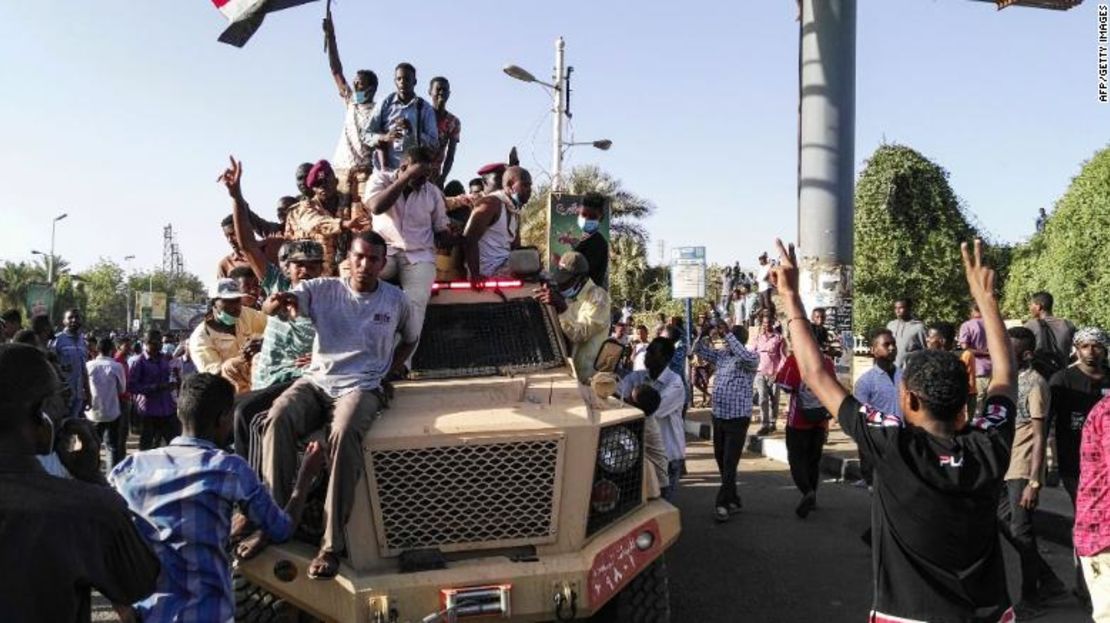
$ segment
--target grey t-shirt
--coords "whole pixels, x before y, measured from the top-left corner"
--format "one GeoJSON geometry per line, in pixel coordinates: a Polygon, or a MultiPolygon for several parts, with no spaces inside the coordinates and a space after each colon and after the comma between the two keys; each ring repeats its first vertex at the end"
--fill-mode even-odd
{"type": "Polygon", "coordinates": [[[300,314],[308,316],[314,323],[316,331],[311,364],[305,375],[333,399],[355,390],[369,391],[379,388],[381,380],[389,370],[398,332],[403,342],[409,343],[418,340],[420,327],[416,325],[409,300],[402,290],[381,280],[373,293],[357,293],[350,288],[345,278],[318,278],[300,283],[293,291],[298,297],[300,314]]]}
{"type": "Polygon", "coordinates": [[[908,355],[914,352],[925,349],[925,343],[926,331],[925,326],[920,320],[912,320],[906,321],[895,319],[887,323],[887,329],[893,333],[897,348],[895,363],[896,367],[902,368],[908,355]]]}
{"type": "MultiPolygon", "coordinates": [[[[1069,321],[1061,318],[1050,316],[1044,319],[1055,340],[1056,350],[1063,359],[1069,359],[1073,348],[1073,339],[1075,331],[1074,325],[1069,321]]],[[[1033,332],[1035,337],[1037,350],[1047,350],[1050,345],[1038,319],[1032,319],[1026,322],[1024,326],[1033,332]]]]}

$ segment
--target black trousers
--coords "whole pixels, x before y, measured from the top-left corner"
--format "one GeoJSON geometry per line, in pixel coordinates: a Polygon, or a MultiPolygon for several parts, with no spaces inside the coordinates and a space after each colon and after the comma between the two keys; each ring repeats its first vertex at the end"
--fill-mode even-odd
{"type": "Polygon", "coordinates": [[[234,449],[235,453],[244,458],[249,457],[250,445],[250,425],[255,415],[269,410],[275,400],[287,389],[292,385],[292,381],[284,383],[280,383],[239,395],[234,401],[234,418],[233,427],[234,449]]]}
{"type": "Polygon", "coordinates": [[[716,506],[726,506],[730,503],[740,504],[740,499],[736,485],[737,471],[738,465],[747,436],[747,432],[750,424],[750,418],[723,419],[714,417],[712,421],[712,435],[715,458],[721,479],[721,483],[716,499],[716,506]]]}
{"type": "Polygon", "coordinates": [[[141,416],[140,450],[147,450],[166,445],[181,432],[179,421],[175,415],[166,416],[141,416]]]}
{"type": "Polygon", "coordinates": [[[823,428],[802,429],[786,426],[786,442],[789,466],[792,478],[798,489],[804,494],[816,491],[820,481],[820,461],[827,436],[827,430],[823,428]]]}
{"type": "Polygon", "coordinates": [[[126,454],[126,445],[128,434],[128,418],[122,414],[111,422],[95,422],[95,433],[98,440],[108,449],[110,458],[109,470],[123,460],[126,454]]]}
{"type": "MultiPolygon", "coordinates": [[[[1069,496],[1073,507],[1073,518],[1076,506],[1076,502],[1078,482],[1078,476],[1060,475],[1061,482],[1069,496]]],[[[1073,561],[1076,573],[1076,578],[1075,583],[1076,591],[1086,599],[1089,599],[1089,594],[1078,557],[1073,551],[1073,561]]]]}
{"type": "Polygon", "coordinates": [[[1028,479],[1014,479],[1005,481],[1000,497],[998,516],[1002,534],[1018,553],[1020,558],[1022,578],[1021,585],[1021,598],[1035,600],[1037,596],[1039,586],[1044,582],[1055,583],[1061,582],[1038,552],[1033,525],[1033,513],[1021,507],[1019,503],[1025,488],[1028,483],[1028,479]]]}

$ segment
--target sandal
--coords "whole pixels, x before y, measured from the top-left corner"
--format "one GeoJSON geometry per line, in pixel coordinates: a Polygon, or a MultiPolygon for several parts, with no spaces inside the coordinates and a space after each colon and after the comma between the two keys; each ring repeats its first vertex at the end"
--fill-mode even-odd
{"type": "Polygon", "coordinates": [[[321,551],[312,561],[309,566],[307,571],[307,575],[310,579],[317,580],[334,578],[338,574],[340,563],[337,555],[333,552],[321,551]]]}

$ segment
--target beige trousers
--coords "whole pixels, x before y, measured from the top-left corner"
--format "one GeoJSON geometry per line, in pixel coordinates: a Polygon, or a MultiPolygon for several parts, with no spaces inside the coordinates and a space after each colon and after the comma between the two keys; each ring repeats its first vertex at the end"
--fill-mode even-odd
{"type": "Polygon", "coordinates": [[[337,398],[332,398],[307,378],[300,378],[276,400],[270,410],[262,442],[262,468],[263,478],[278,504],[284,506],[290,498],[298,471],[297,456],[297,443],[316,430],[330,423],[328,446],[330,471],[324,510],[325,531],[320,550],[339,554],[345,550],[345,526],[352,507],[355,488],[364,470],[362,442],[381,406],[379,398],[375,393],[355,390],[337,398]]]}
{"type": "Polygon", "coordinates": [[[1096,623],[1110,623],[1110,550],[1105,550],[1091,557],[1079,557],[1085,579],[1090,596],[1092,608],[1092,620],[1096,623]]]}

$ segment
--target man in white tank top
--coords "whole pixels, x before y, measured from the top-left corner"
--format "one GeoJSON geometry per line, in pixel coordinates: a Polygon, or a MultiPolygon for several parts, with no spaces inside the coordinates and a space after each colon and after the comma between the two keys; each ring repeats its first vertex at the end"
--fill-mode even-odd
{"type": "Polygon", "coordinates": [[[520,246],[520,209],[531,199],[532,181],[529,172],[517,165],[505,170],[501,189],[482,198],[474,207],[464,231],[465,247],[465,260],[471,283],[477,286],[490,277],[506,275],[508,271],[508,262],[511,251],[520,246]]]}

